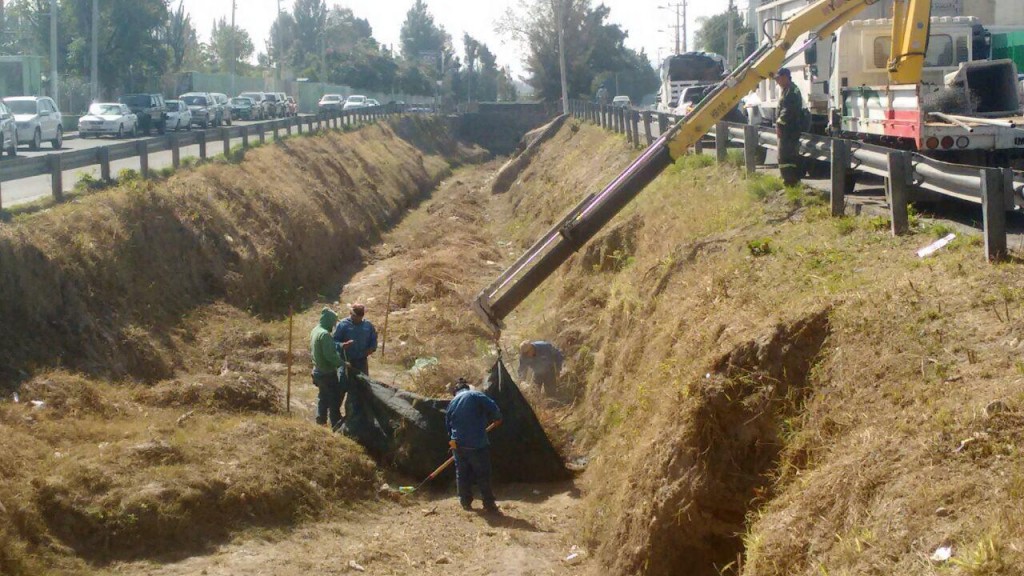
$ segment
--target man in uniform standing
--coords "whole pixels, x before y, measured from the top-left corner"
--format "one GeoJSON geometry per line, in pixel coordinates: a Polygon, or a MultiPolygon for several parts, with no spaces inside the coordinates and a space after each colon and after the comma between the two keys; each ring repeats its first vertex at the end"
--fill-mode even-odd
{"type": "Polygon", "coordinates": [[[803,171],[802,159],[800,155],[800,136],[804,129],[805,115],[803,97],[798,87],[793,84],[790,69],[783,67],[775,75],[775,81],[782,91],[776,126],[776,133],[779,139],[778,162],[781,176],[786,186],[794,186],[800,183],[803,171]]]}
{"type": "Polygon", "coordinates": [[[452,387],[454,397],[446,410],[446,424],[455,461],[456,473],[456,481],[460,502],[463,509],[470,510],[473,498],[472,485],[476,482],[480,491],[484,509],[488,512],[500,514],[491,487],[491,476],[490,445],[487,435],[487,426],[492,422],[500,424],[502,416],[497,404],[484,393],[471,389],[465,378],[460,378],[452,387]]]}

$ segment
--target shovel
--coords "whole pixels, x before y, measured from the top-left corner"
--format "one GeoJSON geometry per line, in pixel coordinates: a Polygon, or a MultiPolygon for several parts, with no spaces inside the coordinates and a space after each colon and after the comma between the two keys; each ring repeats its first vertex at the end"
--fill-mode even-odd
{"type": "MultiPolygon", "coordinates": [[[[428,482],[438,476],[454,463],[454,455],[451,456],[418,485],[414,487],[410,486],[403,486],[399,487],[399,493],[405,495],[410,494],[418,490],[428,482]]],[[[486,428],[486,432],[489,432],[496,428],[500,423],[500,421],[494,421],[486,428]]]]}

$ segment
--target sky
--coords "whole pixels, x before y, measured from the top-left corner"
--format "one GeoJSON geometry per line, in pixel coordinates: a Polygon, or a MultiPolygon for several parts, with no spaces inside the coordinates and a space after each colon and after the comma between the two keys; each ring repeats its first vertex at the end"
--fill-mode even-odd
{"type": "MultiPolygon", "coordinates": [[[[508,8],[518,5],[518,0],[425,0],[436,23],[444,27],[452,36],[457,52],[462,55],[462,38],[464,32],[485,43],[496,54],[500,66],[510,66],[515,76],[523,74],[522,56],[523,48],[514,41],[495,32],[495,24],[508,8]]],[[[652,62],[671,53],[674,46],[675,9],[659,9],[658,5],[677,4],[684,0],[602,0],[611,10],[608,21],[621,25],[629,34],[625,44],[637,50],[644,48],[652,62]]],[[[327,4],[351,8],[356,17],[367,19],[377,40],[400,50],[400,29],[413,0],[327,0],[327,4]]],[[[249,32],[258,53],[266,50],[266,41],[276,12],[278,0],[237,0],[236,24],[249,32]]],[[[225,16],[230,23],[232,0],[171,0],[172,10],[182,1],[203,41],[207,41],[214,21],[225,16]]],[[[725,12],[729,0],[688,0],[687,14],[689,46],[693,50],[692,42],[697,18],[725,12]]],[[[291,10],[292,0],[280,0],[282,9],[291,10]]],[[[736,5],[745,10],[748,0],[736,0],[736,5]]],[[[593,0],[595,6],[600,0],[593,0]]]]}

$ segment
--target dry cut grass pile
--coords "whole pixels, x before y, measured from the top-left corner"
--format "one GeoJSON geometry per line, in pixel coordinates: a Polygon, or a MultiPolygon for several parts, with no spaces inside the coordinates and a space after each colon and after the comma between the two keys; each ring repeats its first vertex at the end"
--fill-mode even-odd
{"type": "MultiPolygon", "coordinates": [[[[1014,574],[1024,563],[1024,456],[1019,448],[1024,416],[1021,322],[1024,302],[1019,261],[994,266],[984,262],[978,238],[962,238],[934,258],[919,260],[914,251],[933,240],[942,227],[917,221],[914,235],[893,239],[881,218],[830,218],[820,198],[802,190],[782,190],[771,177],[744,178],[740,171],[685,159],[662,175],[593,242],[530,298],[511,319],[509,333],[544,335],[567,351],[580,407],[571,420],[575,444],[589,453],[587,517],[580,531],[609,574],[769,575],[874,574],[1014,574]],[[929,559],[940,546],[952,546],[953,558],[943,563],[929,559]]],[[[616,137],[605,137],[609,148],[574,149],[569,139],[594,136],[595,128],[567,126],[508,193],[514,210],[509,233],[527,243],[581,197],[604,186],[604,166],[623,167],[616,137]]]]}

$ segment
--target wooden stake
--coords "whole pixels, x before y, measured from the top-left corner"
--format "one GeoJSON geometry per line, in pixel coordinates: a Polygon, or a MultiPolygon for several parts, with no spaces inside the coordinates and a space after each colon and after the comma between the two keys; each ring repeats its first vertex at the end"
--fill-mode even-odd
{"type": "Polygon", "coordinates": [[[381,357],[383,358],[385,351],[389,317],[393,283],[393,278],[389,275],[388,284],[388,292],[384,325],[382,334],[381,353],[381,357]]]}
{"type": "Polygon", "coordinates": [[[286,397],[286,413],[290,413],[291,379],[292,381],[293,351],[293,309],[290,307],[289,316],[289,337],[287,359],[287,374],[286,397]]]}

